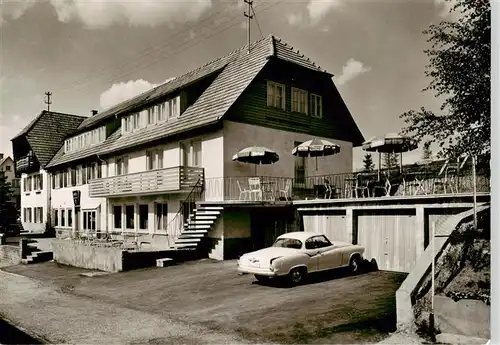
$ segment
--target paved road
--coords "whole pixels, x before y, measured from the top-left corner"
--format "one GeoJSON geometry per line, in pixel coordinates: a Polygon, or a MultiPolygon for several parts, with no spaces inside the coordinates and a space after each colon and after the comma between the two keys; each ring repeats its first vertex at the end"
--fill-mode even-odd
{"type": "Polygon", "coordinates": [[[342,272],[316,276],[306,285],[293,288],[258,284],[251,275],[237,276],[235,261],[216,262],[202,261],[162,269],[154,268],[85,278],[79,274],[86,270],[62,266],[52,263],[13,266],[5,270],[25,276],[10,275],[11,284],[3,283],[4,275],[0,279],[0,295],[6,290],[18,298],[9,303],[0,301],[0,312],[13,308],[11,319],[22,320],[28,330],[30,326],[50,339],[89,343],[111,341],[116,337],[126,342],[169,342],[173,339],[183,343],[246,343],[250,342],[309,343],[361,343],[381,341],[395,326],[395,292],[406,275],[387,272],[372,272],[349,277],[342,272]],[[38,308],[40,314],[30,314],[38,308]]]}

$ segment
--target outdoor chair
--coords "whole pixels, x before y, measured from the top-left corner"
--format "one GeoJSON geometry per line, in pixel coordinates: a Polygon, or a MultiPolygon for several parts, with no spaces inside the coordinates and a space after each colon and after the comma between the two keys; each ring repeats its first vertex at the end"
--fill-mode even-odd
{"type": "Polygon", "coordinates": [[[262,200],[262,192],[260,178],[256,177],[253,177],[248,179],[250,190],[251,201],[252,200],[262,200]],[[256,195],[256,198],[253,198],[253,195],[256,195]]]}
{"type": "Polygon", "coordinates": [[[249,199],[251,190],[242,188],[240,183],[237,179],[237,185],[239,189],[240,194],[239,196],[239,200],[247,200],[247,198],[249,199]]]}
{"type": "Polygon", "coordinates": [[[283,197],[287,202],[289,199],[289,195],[292,184],[292,180],[287,178],[284,189],[280,189],[278,192],[278,198],[280,199],[283,197]]]}
{"type": "Polygon", "coordinates": [[[357,187],[356,194],[358,190],[359,191],[361,196],[366,197],[364,196],[370,197],[369,183],[370,181],[362,174],[358,174],[356,177],[356,181],[357,187]],[[361,178],[361,184],[360,181],[359,181],[361,178]],[[362,178],[365,177],[364,179],[362,178]]]}
{"type": "Polygon", "coordinates": [[[436,189],[441,187],[443,194],[447,194],[447,187],[449,188],[450,192],[454,192],[458,193],[458,178],[459,170],[460,166],[458,161],[453,163],[446,161],[441,169],[438,174],[439,177],[444,174],[444,178],[435,178],[433,184],[432,194],[436,194],[436,189]]]}
{"type": "Polygon", "coordinates": [[[346,177],[345,180],[345,184],[344,188],[345,198],[356,198],[358,197],[357,193],[358,185],[358,181],[356,177],[346,177]]]}

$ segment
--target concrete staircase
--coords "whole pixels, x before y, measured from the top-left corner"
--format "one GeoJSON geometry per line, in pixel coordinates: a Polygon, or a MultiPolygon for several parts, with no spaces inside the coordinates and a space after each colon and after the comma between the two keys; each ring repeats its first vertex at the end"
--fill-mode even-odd
{"type": "Polygon", "coordinates": [[[173,249],[196,250],[199,246],[214,224],[223,211],[223,207],[215,206],[200,206],[193,210],[184,226],[184,228],[179,236],[175,241],[173,249]]]}
{"type": "Polygon", "coordinates": [[[53,260],[53,253],[50,249],[52,248],[45,242],[41,242],[41,240],[37,240],[29,239],[28,246],[28,253],[26,257],[21,259],[21,264],[32,264],[50,261],[53,260]]]}
{"type": "Polygon", "coordinates": [[[49,261],[53,259],[53,252],[43,251],[36,251],[29,255],[25,258],[20,260],[22,264],[31,264],[49,261]]]}

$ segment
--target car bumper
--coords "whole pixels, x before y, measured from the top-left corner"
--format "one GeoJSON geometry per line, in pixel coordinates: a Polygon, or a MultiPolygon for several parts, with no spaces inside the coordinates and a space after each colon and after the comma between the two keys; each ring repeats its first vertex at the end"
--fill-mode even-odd
{"type": "Polygon", "coordinates": [[[244,266],[238,265],[237,270],[239,273],[248,274],[252,274],[264,276],[273,277],[278,276],[278,273],[272,271],[268,268],[262,268],[256,267],[244,266]]]}

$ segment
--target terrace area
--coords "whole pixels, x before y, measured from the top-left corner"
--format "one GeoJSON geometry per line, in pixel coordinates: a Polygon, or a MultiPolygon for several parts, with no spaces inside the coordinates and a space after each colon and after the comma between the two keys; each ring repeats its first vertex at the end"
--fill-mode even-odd
{"type": "Polygon", "coordinates": [[[456,195],[473,193],[475,188],[477,193],[490,193],[490,182],[489,167],[478,167],[475,178],[475,184],[472,170],[468,167],[460,169],[451,165],[441,166],[435,165],[415,165],[402,168],[380,170],[380,176],[377,171],[336,174],[307,177],[301,179],[285,177],[253,176],[230,177],[206,179],[204,188],[206,200],[213,196],[218,196],[224,201],[257,202],[268,202],[317,199],[342,199],[406,197],[407,196],[456,195]]]}

